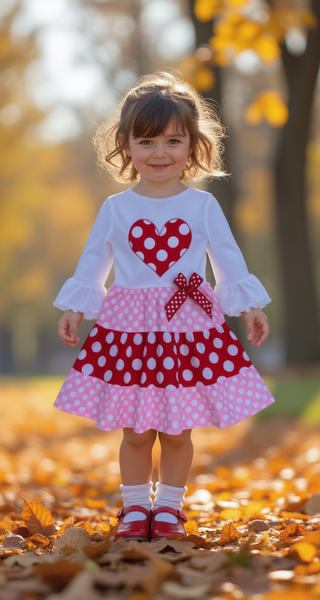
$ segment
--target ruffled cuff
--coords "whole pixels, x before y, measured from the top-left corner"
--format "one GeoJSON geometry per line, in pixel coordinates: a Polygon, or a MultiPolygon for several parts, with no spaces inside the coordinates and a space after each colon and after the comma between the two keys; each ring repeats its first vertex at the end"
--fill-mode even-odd
{"type": "Polygon", "coordinates": [[[101,311],[102,305],[107,291],[104,286],[89,286],[72,277],[65,282],[52,305],[64,311],[71,310],[84,313],[84,319],[88,320],[97,319],[101,311]]]}
{"type": "Polygon", "coordinates": [[[250,274],[249,275],[236,282],[224,284],[219,284],[215,286],[214,291],[217,297],[220,307],[222,313],[231,316],[239,316],[243,312],[250,312],[250,308],[263,308],[272,301],[261,282],[254,275],[250,274]]]}

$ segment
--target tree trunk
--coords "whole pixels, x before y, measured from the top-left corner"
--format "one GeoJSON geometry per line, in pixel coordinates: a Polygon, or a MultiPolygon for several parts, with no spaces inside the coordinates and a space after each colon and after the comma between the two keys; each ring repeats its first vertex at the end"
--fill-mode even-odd
{"type": "MultiPolygon", "coordinates": [[[[282,132],[276,167],[276,190],[278,214],[278,227],[281,265],[284,289],[285,309],[285,334],[287,345],[287,363],[305,363],[314,362],[320,359],[320,334],[318,308],[309,241],[306,205],[306,180],[305,176],[306,158],[306,147],[308,140],[313,100],[313,95],[320,62],[320,32],[318,28],[309,32],[306,50],[302,56],[292,56],[283,46],[282,59],[288,85],[289,107],[289,119],[282,132]]],[[[314,0],[312,7],[320,22],[320,0],[314,0]]]]}

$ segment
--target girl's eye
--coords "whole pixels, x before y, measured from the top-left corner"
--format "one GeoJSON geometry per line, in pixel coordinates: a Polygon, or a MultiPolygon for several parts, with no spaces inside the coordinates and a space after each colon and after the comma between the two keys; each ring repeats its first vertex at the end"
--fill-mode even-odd
{"type": "Polygon", "coordinates": [[[170,141],[169,139],[169,143],[172,145],[175,145],[179,143],[179,140],[175,139],[171,139],[170,141]]]}
{"type": "Polygon", "coordinates": [[[140,143],[143,145],[149,145],[151,143],[150,140],[144,140],[140,143]]]}

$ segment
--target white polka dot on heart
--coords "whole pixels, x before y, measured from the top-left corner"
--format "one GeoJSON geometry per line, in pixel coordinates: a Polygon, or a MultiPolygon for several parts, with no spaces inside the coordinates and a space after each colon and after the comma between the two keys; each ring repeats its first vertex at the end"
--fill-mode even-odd
{"type": "Polygon", "coordinates": [[[221,339],[217,338],[215,338],[213,342],[213,345],[217,348],[221,348],[223,345],[223,343],[221,339]]]}
{"type": "Polygon", "coordinates": [[[183,356],[187,356],[189,352],[188,346],[184,344],[183,343],[180,347],[180,352],[183,356]]]}
{"type": "Polygon", "coordinates": [[[205,347],[203,343],[197,343],[196,346],[198,352],[202,354],[205,352],[205,347]]]}
{"type": "Polygon", "coordinates": [[[161,261],[165,261],[167,259],[168,255],[168,254],[165,250],[161,249],[163,250],[159,250],[156,255],[158,260],[161,261]]]}
{"type": "Polygon", "coordinates": [[[167,241],[169,247],[173,248],[177,247],[179,243],[179,239],[177,237],[173,236],[172,236],[168,239],[168,243],[167,241]]]}
{"type": "Polygon", "coordinates": [[[93,371],[94,369],[92,365],[90,364],[85,364],[82,368],[82,373],[86,375],[90,375],[93,371]]]}
{"type": "Polygon", "coordinates": [[[136,334],[133,339],[133,340],[136,345],[140,345],[141,344],[143,339],[141,334],[136,334]]]}
{"type": "Polygon", "coordinates": [[[147,365],[149,369],[153,370],[156,366],[156,360],[154,358],[150,358],[147,362],[147,365]]]}
{"type": "Polygon", "coordinates": [[[142,228],[137,226],[133,228],[131,232],[133,237],[138,238],[140,238],[143,232],[142,228]]]}
{"type": "Polygon", "coordinates": [[[84,350],[81,350],[78,356],[79,361],[80,360],[83,360],[85,358],[87,354],[86,350],[82,349],[84,350]]]}
{"type": "Polygon", "coordinates": [[[190,230],[189,226],[185,223],[181,224],[179,228],[179,232],[183,235],[184,235],[188,234],[190,230]]]}
{"type": "Polygon", "coordinates": [[[146,249],[150,249],[154,248],[155,244],[155,240],[152,238],[148,238],[144,241],[144,245],[146,249]]]}

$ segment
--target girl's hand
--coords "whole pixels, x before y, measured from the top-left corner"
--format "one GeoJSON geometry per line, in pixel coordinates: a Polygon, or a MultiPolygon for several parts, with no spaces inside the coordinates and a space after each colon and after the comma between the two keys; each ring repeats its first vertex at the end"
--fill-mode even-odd
{"type": "Polygon", "coordinates": [[[58,323],[58,333],[61,340],[68,345],[74,347],[79,343],[80,339],[77,335],[77,328],[83,319],[83,313],[79,312],[75,312],[71,310],[67,310],[60,319],[58,323]]]}
{"type": "Polygon", "coordinates": [[[256,345],[258,347],[266,340],[269,334],[269,328],[268,319],[261,309],[255,309],[251,308],[250,312],[242,312],[241,316],[243,320],[246,325],[247,333],[247,337],[249,341],[250,339],[252,345],[256,345]]]}

